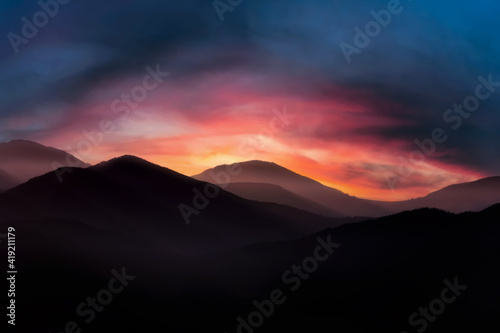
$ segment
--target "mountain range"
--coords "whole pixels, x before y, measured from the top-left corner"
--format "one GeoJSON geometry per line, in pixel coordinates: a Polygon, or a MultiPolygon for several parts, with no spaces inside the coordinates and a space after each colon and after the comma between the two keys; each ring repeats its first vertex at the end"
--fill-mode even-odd
{"type": "MultiPolygon", "coordinates": [[[[258,327],[259,332],[294,331],[321,331],[326,327],[343,333],[378,332],[410,332],[425,327],[408,320],[413,313],[441,296],[445,281],[459,281],[466,289],[437,321],[429,322],[426,332],[485,331],[497,323],[500,270],[498,266],[500,227],[499,177],[486,178],[475,182],[453,185],[422,198],[400,202],[379,202],[353,197],[273,163],[258,161],[245,162],[231,167],[242,171],[230,177],[216,177],[229,167],[221,166],[190,177],[134,156],[126,155],[91,166],[84,164],[78,167],[67,165],[38,175],[0,194],[0,230],[16,229],[16,263],[21,283],[16,291],[17,312],[30,314],[30,320],[19,320],[16,329],[23,331],[64,332],[73,323],[85,332],[141,332],[158,329],[175,332],[258,332],[242,323],[258,311],[267,313],[258,327]],[[88,322],[77,311],[83,302],[96,297],[102,300],[114,271],[125,272],[133,278],[121,293],[113,295],[113,301],[95,312],[95,319],[88,322]],[[284,303],[273,305],[272,314],[268,300],[278,291],[283,294],[284,303]],[[316,259],[320,248],[324,260],[316,259]]],[[[51,164],[43,152],[66,159],[66,153],[27,142],[13,142],[18,147],[31,147],[31,159],[51,164]]],[[[18,160],[27,163],[27,156],[21,157],[4,145],[4,156],[17,156],[18,160]]],[[[13,177],[5,172],[0,174],[6,182],[13,177]]]]}
{"type": "Polygon", "coordinates": [[[115,230],[64,220],[8,222],[24,240],[16,255],[23,260],[19,270],[23,283],[17,294],[21,309],[31,314],[31,320],[21,321],[17,327],[27,331],[38,329],[49,332],[62,332],[67,322],[73,321],[93,332],[132,332],[153,330],[161,325],[168,332],[246,332],[238,318],[246,319],[258,309],[256,304],[265,304],[275,290],[282,291],[285,302],[274,309],[258,328],[260,332],[293,331],[318,331],[330,325],[341,333],[382,332],[412,332],[423,328],[422,324],[411,325],[407,318],[441,296],[446,281],[456,281],[467,289],[451,305],[447,303],[445,315],[428,324],[428,332],[437,332],[486,330],[497,322],[500,270],[498,266],[500,227],[500,206],[496,205],[480,212],[454,214],[435,209],[419,209],[364,222],[346,224],[336,228],[327,228],[311,235],[270,242],[266,241],[214,251],[202,251],[194,255],[168,251],[157,242],[163,237],[165,243],[172,241],[161,229],[149,229],[145,218],[135,231],[116,220],[115,230]],[[108,284],[113,268],[135,277],[121,294],[114,296],[113,303],[97,314],[96,320],[87,325],[82,317],[75,316],[75,310],[88,296],[93,297],[108,284]],[[334,252],[325,260],[308,269],[308,273],[291,273],[292,269],[312,258],[318,245],[318,238],[338,245],[334,252]]]}
{"type": "Polygon", "coordinates": [[[492,177],[478,180],[474,182],[452,185],[421,198],[404,201],[390,202],[368,200],[351,196],[340,191],[326,186],[314,180],[298,174],[274,163],[259,161],[251,161],[230,165],[222,165],[193,176],[193,178],[208,182],[217,183],[217,175],[228,169],[240,168],[242,172],[229,178],[227,190],[245,198],[253,199],[264,198],[269,201],[284,204],[298,204],[301,208],[321,215],[336,216],[362,216],[379,217],[404,211],[427,207],[441,209],[456,213],[468,211],[479,211],[500,202],[500,177],[492,177]],[[302,197],[302,202],[291,201],[290,195],[302,197]],[[270,189],[269,184],[280,187],[280,190],[270,189]],[[321,206],[311,206],[311,202],[321,206]],[[308,200],[308,204],[303,203],[304,199],[308,200]]]}
{"type": "MultiPolygon", "coordinates": [[[[360,217],[379,217],[404,211],[427,207],[440,209],[455,213],[470,211],[480,211],[500,201],[500,177],[490,177],[467,183],[454,184],[420,198],[403,201],[390,202],[369,200],[355,197],[330,187],[271,162],[257,161],[250,161],[229,165],[221,165],[190,177],[184,176],[185,183],[192,187],[193,179],[218,185],[228,192],[249,200],[282,205],[298,209],[329,218],[360,217]],[[229,169],[238,168],[242,171],[225,179],[220,179],[216,176],[229,169]]],[[[89,167],[90,165],[63,151],[26,140],[16,140],[0,144],[0,193],[23,183],[34,177],[62,168],[66,170],[53,173],[51,177],[61,181],[61,174],[69,175],[70,170],[89,167]]],[[[139,168],[135,171],[140,174],[146,171],[139,168]]],[[[121,160],[132,160],[130,156],[121,160]]],[[[185,197],[185,202],[193,201],[185,197]]],[[[103,164],[96,168],[105,168],[103,164]]],[[[176,172],[176,177],[182,176],[176,172]]],[[[171,174],[175,171],[169,170],[171,174]]]]}
{"type": "Polygon", "coordinates": [[[57,170],[35,178],[6,192],[0,194],[0,221],[24,220],[28,221],[43,220],[49,223],[53,220],[83,223],[89,226],[99,228],[110,232],[151,233],[150,243],[177,252],[191,252],[220,249],[247,244],[257,241],[285,239],[309,234],[327,227],[333,227],[352,220],[350,219],[337,219],[321,216],[292,207],[272,203],[251,201],[220,189],[218,194],[212,198],[202,212],[190,216],[188,228],[179,206],[183,204],[196,210],[195,197],[197,193],[204,193],[207,183],[202,182],[132,156],[124,156],[86,168],[70,168],[61,183],[56,176],[57,170]]]}

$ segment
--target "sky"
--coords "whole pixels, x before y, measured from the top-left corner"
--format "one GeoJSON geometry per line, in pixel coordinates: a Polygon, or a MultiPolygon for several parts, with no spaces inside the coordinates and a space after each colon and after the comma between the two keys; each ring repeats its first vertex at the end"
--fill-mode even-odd
{"type": "Polygon", "coordinates": [[[2,0],[0,19],[0,143],[16,139],[27,139],[68,151],[86,162],[95,163],[126,154],[136,155],[187,175],[193,175],[216,165],[257,159],[274,162],[355,196],[383,200],[400,200],[417,197],[451,184],[500,174],[500,71],[499,2],[491,0],[469,2],[416,0],[365,1],[337,0],[248,0],[118,1],[72,0],[24,1],[2,0]]]}

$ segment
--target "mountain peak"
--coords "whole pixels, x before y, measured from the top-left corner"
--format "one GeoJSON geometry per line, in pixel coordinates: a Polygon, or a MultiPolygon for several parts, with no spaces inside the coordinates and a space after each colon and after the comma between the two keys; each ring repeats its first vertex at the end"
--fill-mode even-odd
{"type": "Polygon", "coordinates": [[[261,168],[263,169],[284,171],[285,170],[289,172],[294,172],[274,162],[265,161],[261,160],[249,160],[251,161],[246,161],[232,164],[234,165],[237,164],[243,167],[261,168]]]}
{"type": "Polygon", "coordinates": [[[6,143],[11,144],[24,144],[35,145],[42,146],[42,145],[36,142],[24,139],[15,139],[8,142],[6,143]]]}
{"type": "MultiPolygon", "coordinates": [[[[205,178],[211,170],[216,172],[224,170],[230,167],[246,170],[248,174],[259,175],[262,177],[273,177],[277,176],[282,177],[293,177],[296,182],[299,178],[303,181],[318,183],[317,181],[311,179],[301,175],[286,168],[276,163],[267,161],[257,160],[251,160],[249,161],[239,162],[231,164],[225,164],[217,166],[211,169],[206,170],[198,175],[192,176],[197,179],[200,178],[205,178]]],[[[263,182],[259,180],[255,181],[247,179],[242,182],[263,182]]]]}
{"type": "Polygon", "coordinates": [[[4,149],[9,148],[14,149],[41,148],[50,148],[43,145],[33,141],[21,139],[16,139],[6,142],[0,142],[0,146],[4,149]]]}
{"type": "Polygon", "coordinates": [[[132,155],[126,154],[109,160],[109,162],[116,161],[114,162],[127,163],[143,163],[152,164],[152,163],[146,160],[141,158],[134,155],[132,155]]]}
{"type": "Polygon", "coordinates": [[[95,166],[96,168],[111,167],[118,167],[116,166],[125,167],[146,167],[150,166],[161,167],[157,165],[139,157],[132,155],[125,155],[113,158],[109,160],[101,162],[95,166]]]}
{"type": "Polygon", "coordinates": [[[248,164],[261,165],[265,165],[281,166],[277,164],[274,162],[259,160],[248,160],[250,161],[246,161],[238,163],[236,164],[248,164]]]}
{"type": "Polygon", "coordinates": [[[92,169],[109,174],[118,174],[127,175],[131,178],[135,177],[141,174],[148,174],[149,176],[162,175],[168,175],[173,178],[191,181],[192,179],[182,174],[170,169],[133,155],[124,155],[100,163],[90,168],[92,169]]]}
{"type": "Polygon", "coordinates": [[[0,143],[0,168],[3,172],[3,178],[0,182],[0,188],[8,189],[18,185],[34,177],[39,176],[52,171],[60,167],[86,167],[90,166],[64,151],[51,147],[46,146],[32,141],[20,139],[16,139],[8,142],[0,143]]]}
{"type": "Polygon", "coordinates": [[[386,210],[379,207],[369,202],[348,195],[339,190],[328,187],[315,180],[302,175],[290,170],[275,163],[256,160],[242,162],[235,164],[239,167],[232,167],[225,165],[220,165],[212,169],[208,169],[200,174],[192,177],[198,180],[215,183],[225,182],[226,183],[261,183],[277,185],[294,194],[302,197],[331,210],[345,216],[380,216],[385,214],[386,210]]]}

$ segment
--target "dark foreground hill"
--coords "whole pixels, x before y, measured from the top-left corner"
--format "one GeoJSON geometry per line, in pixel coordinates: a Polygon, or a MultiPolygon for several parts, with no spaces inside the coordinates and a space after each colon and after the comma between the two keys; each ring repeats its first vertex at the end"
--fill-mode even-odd
{"type": "Polygon", "coordinates": [[[155,330],[169,332],[316,332],[328,330],[335,332],[415,332],[425,326],[427,332],[467,332],[486,331],[497,326],[500,294],[498,258],[500,254],[500,204],[481,212],[456,215],[435,209],[422,209],[359,223],[349,224],[295,240],[280,242],[263,242],[220,252],[186,256],[162,251],[146,237],[130,233],[128,229],[112,230],[66,220],[51,220],[50,228],[44,229],[46,221],[15,222],[18,242],[19,282],[18,305],[20,331],[64,332],[64,327],[71,321],[85,332],[142,332],[155,330]],[[123,272],[131,276],[126,286],[110,300],[104,296],[113,276],[112,269],[123,272]],[[86,304],[94,298],[105,302],[92,311],[86,304]],[[267,301],[272,298],[281,303],[271,307],[267,301]],[[247,326],[250,319],[257,327],[247,326]],[[419,311],[427,311],[429,320],[419,311]],[[427,309],[430,303],[435,314],[427,309]]]}
{"type": "Polygon", "coordinates": [[[62,228],[74,231],[80,226],[111,233],[129,235],[138,239],[147,239],[148,244],[155,246],[160,250],[175,253],[194,253],[234,247],[264,240],[281,240],[293,238],[351,221],[350,219],[333,219],[316,215],[294,208],[276,204],[255,202],[238,197],[215,186],[191,178],[132,156],[123,156],[86,169],[76,168],[66,169],[63,182],[59,182],[52,172],[33,179],[9,191],[0,194],[0,222],[30,221],[34,224],[44,226],[45,232],[57,232],[62,228]],[[63,227],[53,227],[59,221],[65,221],[63,227]]]}

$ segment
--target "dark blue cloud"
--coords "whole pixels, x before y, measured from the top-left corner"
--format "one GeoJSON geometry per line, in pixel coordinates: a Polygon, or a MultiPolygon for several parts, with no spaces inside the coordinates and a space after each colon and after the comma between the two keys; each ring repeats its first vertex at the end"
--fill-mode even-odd
{"type": "MultiPolygon", "coordinates": [[[[366,128],[365,132],[389,139],[399,138],[411,143],[413,139],[426,137],[433,128],[446,126],[442,119],[444,111],[473,92],[479,75],[486,76],[491,73],[500,80],[499,2],[491,0],[478,0],[473,2],[401,0],[401,10],[359,54],[352,54],[352,62],[348,64],[339,44],[343,42],[354,45],[355,27],[363,28],[373,18],[370,12],[387,9],[389,1],[311,0],[245,0],[231,12],[226,12],[224,23],[220,20],[210,0],[160,1],[84,1],[73,0],[59,8],[59,13],[48,22],[27,45],[19,45],[19,53],[15,54],[7,37],[10,32],[21,34],[22,16],[30,18],[40,9],[36,1],[3,1],[1,5],[0,33],[4,36],[0,45],[0,122],[15,114],[35,114],[77,102],[98,84],[111,78],[140,75],[146,65],[161,63],[172,73],[173,82],[204,73],[237,69],[293,77],[301,81],[288,88],[308,98],[325,89],[324,82],[357,90],[369,91],[380,99],[393,101],[400,109],[389,108],[372,98],[365,102],[376,112],[395,119],[412,118],[412,123],[408,127],[366,128]],[[322,85],[315,86],[318,75],[323,76],[322,85]]],[[[492,173],[500,173],[499,152],[500,89],[458,130],[450,133],[450,138],[443,146],[443,151],[458,147],[461,153],[444,158],[492,173]]],[[[14,134],[4,129],[1,139],[8,139],[14,134]]]]}

